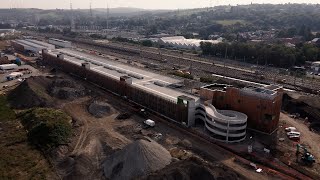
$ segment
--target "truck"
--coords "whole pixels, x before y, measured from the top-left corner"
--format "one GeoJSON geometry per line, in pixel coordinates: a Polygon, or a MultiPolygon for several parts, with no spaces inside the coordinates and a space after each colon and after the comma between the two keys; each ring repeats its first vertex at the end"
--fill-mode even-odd
{"type": "Polygon", "coordinates": [[[14,72],[12,73],[7,76],[6,77],[8,81],[18,78],[22,77],[23,75],[23,73],[19,72],[14,72]]]}
{"type": "Polygon", "coordinates": [[[12,70],[18,68],[18,65],[16,64],[2,64],[4,65],[0,65],[0,70],[6,71],[7,70],[12,70]]]}

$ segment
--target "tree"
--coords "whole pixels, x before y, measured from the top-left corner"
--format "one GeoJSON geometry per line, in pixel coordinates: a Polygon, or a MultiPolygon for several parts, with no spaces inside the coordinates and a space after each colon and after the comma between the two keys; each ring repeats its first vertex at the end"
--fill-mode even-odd
{"type": "Polygon", "coordinates": [[[49,149],[57,146],[61,144],[66,143],[71,134],[71,118],[62,111],[48,108],[37,108],[31,109],[23,112],[19,115],[22,123],[28,131],[28,138],[31,143],[38,147],[45,149],[49,149]]]}
{"type": "Polygon", "coordinates": [[[143,42],[142,40],[142,44],[143,46],[152,47],[153,45],[152,41],[148,40],[144,40],[143,42]]]}

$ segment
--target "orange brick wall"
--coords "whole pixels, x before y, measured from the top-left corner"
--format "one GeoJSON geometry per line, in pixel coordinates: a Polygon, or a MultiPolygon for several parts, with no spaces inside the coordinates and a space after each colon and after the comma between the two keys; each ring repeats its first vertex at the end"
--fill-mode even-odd
{"type": "Polygon", "coordinates": [[[282,90],[278,91],[275,100],[262,99],[255,96],[245,95],[241,94],[239,89],[230,87],[226,92],[220,91],[214,91],[206,89],[201,89],[200,94],[202,99],[212,97],[212,104],[218,109],[224,110],[225,109],[238,111],[244,113],[248,116],[248,127],[262,132],[270,134],[277,129],[279,120],[282,100],[282,90]],[[272,115],[274,116],[273,120],[266,120],[264,115],[266,114],[272,115]]]}

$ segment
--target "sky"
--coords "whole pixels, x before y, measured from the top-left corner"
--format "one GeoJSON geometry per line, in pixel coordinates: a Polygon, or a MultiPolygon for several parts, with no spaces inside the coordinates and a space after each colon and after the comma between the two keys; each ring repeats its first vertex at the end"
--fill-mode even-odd
{"type": "Polygon", "coordinates": [[[70,1],[74,9],[89,9],[91,1],[92,8],[106,8],[108,3],[110,8],[121,7],[133,7],[147,9],[180,9],[199,8],[230,4],[232,5],[241,4],[249,4],[252,2],[261,4],[266,2],[271,3],[279,4],[284,3],[307,3],[320,4],[320,0],[270,0],[268,1],[262,0],[203,0],[0,0],[0,8],[29,8],[52,9],[57,9],[55,8],[64,9],[70,9],[70,1]]]}

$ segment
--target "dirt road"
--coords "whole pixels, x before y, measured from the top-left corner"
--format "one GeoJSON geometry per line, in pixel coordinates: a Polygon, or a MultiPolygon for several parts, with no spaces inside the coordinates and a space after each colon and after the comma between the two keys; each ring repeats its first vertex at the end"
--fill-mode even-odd
{"type": "MultiPolygon", "coordinates": [[[[319,164],[320,156],[320,145],[319,147],[320,139],[320,135],[313,132],[309,130],[308,126],[305,124],[303,120],[296,119],[290,118],[287,114],[281,113],[280,118],[280,123],[284,123],[284,127],[291,126],[292,126],[296,127],[299,132],[301,132],[301,134],[300,143],[306,146],[309,151],[314,155],[316,159],[316,162],[311,169],[311,167],[306,167],[302,166],[302,167],[319,175],[320,169],[320,162],[319,164]]],[[[290,142],[292,143],[290,150],[294,153],[296,149],[295,144],[294,142],[290,142]]]]}

